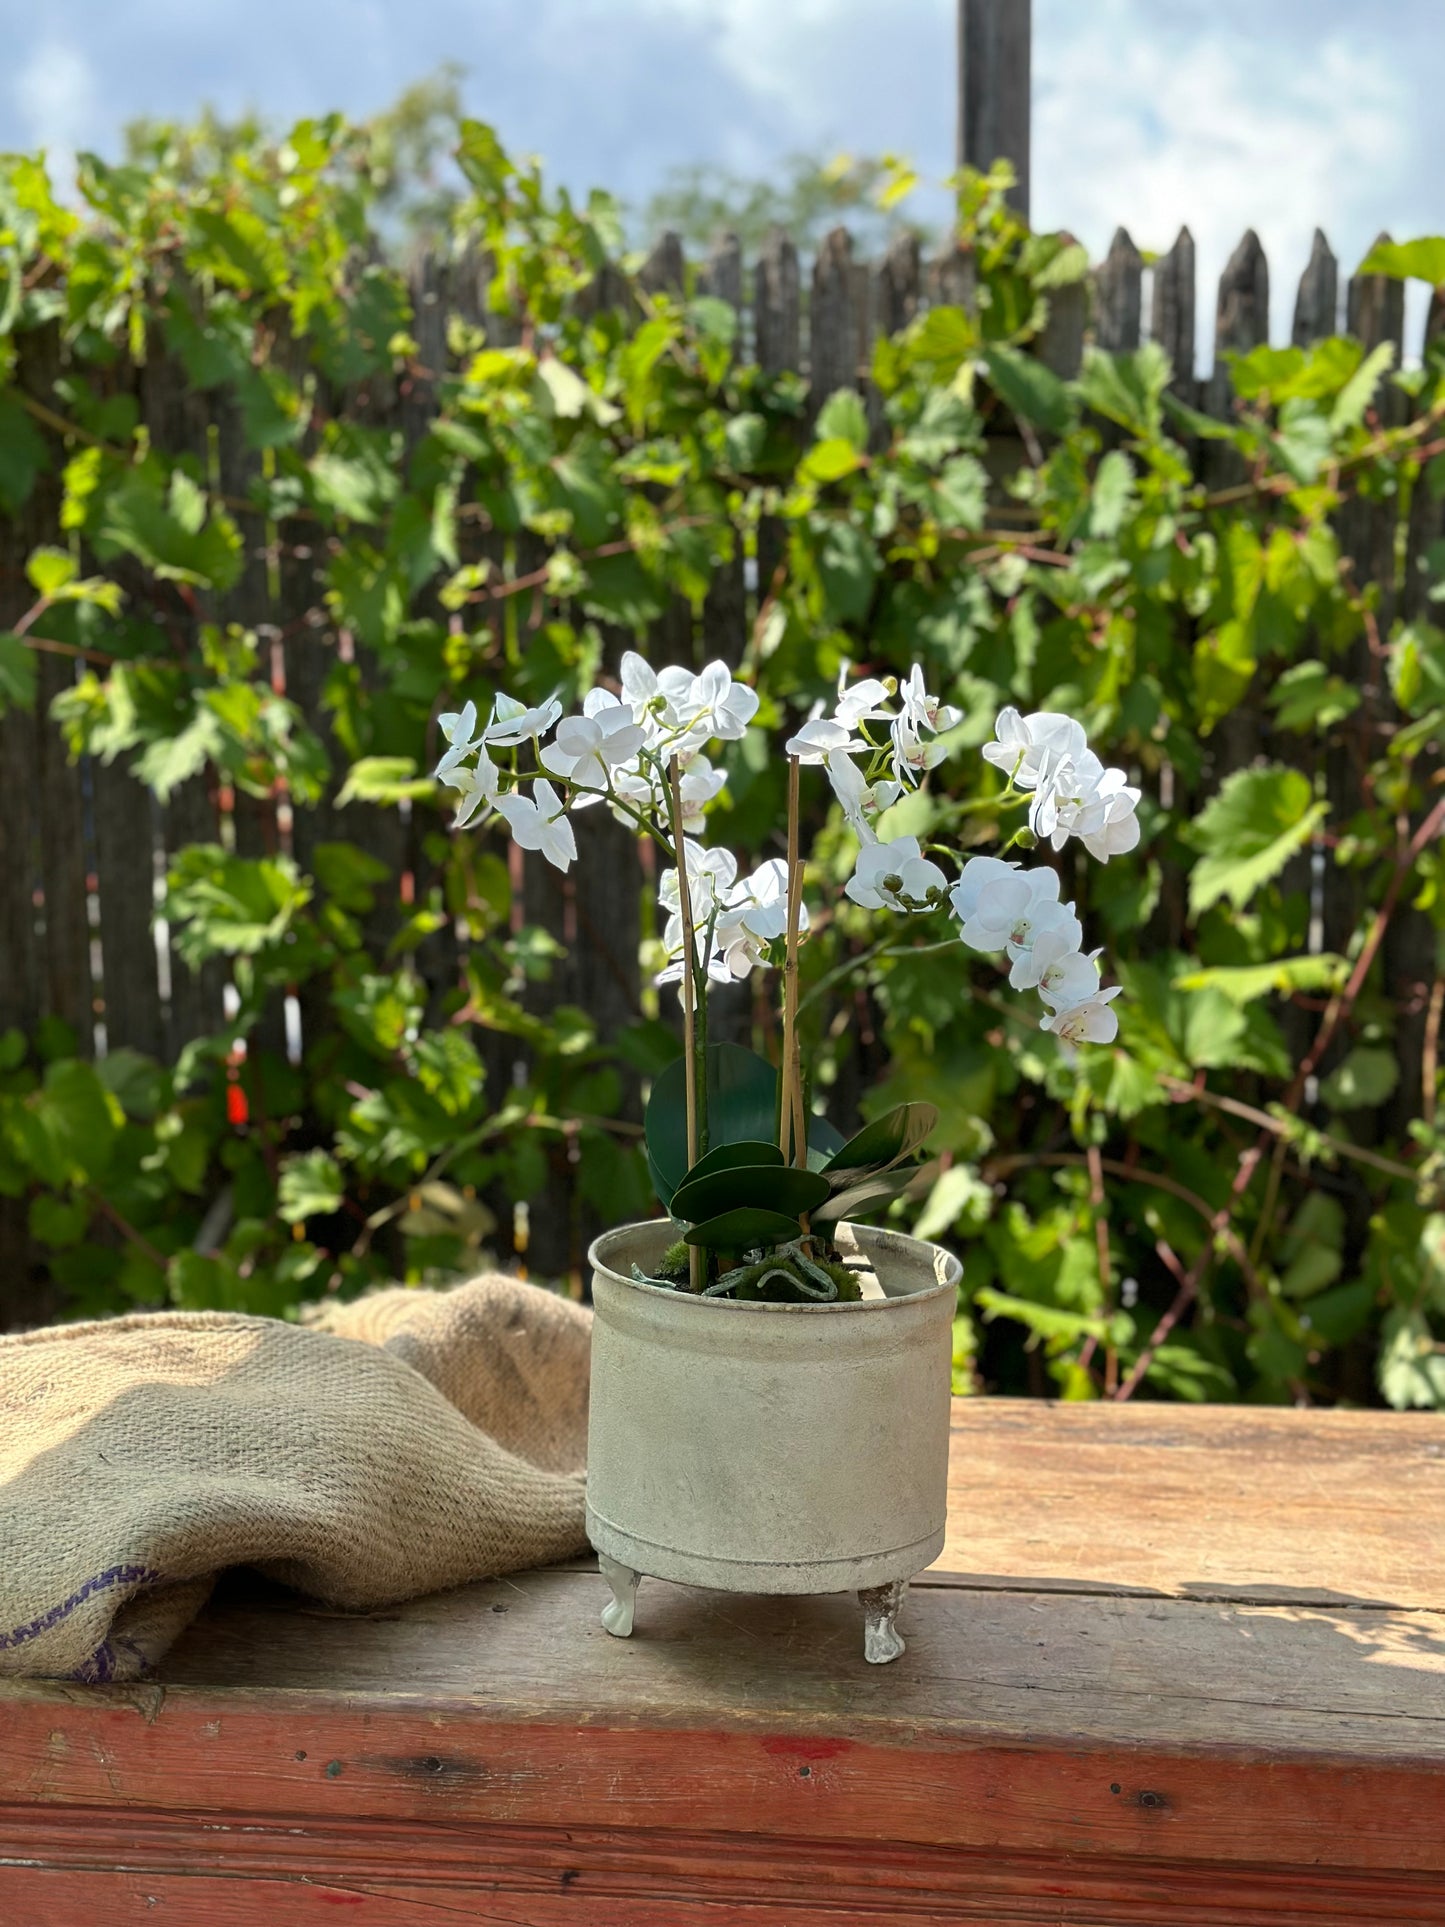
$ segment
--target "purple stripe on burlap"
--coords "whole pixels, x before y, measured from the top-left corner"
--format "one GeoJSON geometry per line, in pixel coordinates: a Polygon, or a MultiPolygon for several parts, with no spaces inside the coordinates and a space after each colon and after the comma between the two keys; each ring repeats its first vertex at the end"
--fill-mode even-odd
{"type": "Polygon", "coordinates": [[[9,1632],[0,1632],[0,1651],[18,1647],[42,1635],[65,1620],[91,1597],[119,1586],[154,1584],[160,1580],[161,1573],[142,1564],[116,1565],[87,1580],[78,1591],[32,1621],[9,1632]]]}

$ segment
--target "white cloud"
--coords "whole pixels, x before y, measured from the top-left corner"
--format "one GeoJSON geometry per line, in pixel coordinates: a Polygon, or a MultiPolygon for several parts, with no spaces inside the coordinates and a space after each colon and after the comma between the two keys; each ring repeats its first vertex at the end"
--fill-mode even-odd
{"type": "Polygon", "coordinates": [[[1334,36],[1292,41],[1287,57],[1241,28],[1202,23],[1189,33],[1158,30],[1159,9],[1148,0],[1096,0],[1085,15],[1059,18],[1060,30],[1036,55],[1034,155],[1035,221],[1071,228],[1098,258],[1121,224],[1141,248],[1163,251],[1187,222],[1196,240],[1199,281],[1198,345],[1202,366],[1211,356],[1215,292],[1220,272],[1246,227],[1256,228],[1270,262],[1272,337],[1288,338],[1296,289],[1316,226],[1322,226],[1341,260],[1343,283],[1381,227],[1408,203],[1415,130],[1408,84],[1375,43],[1334,36]]]}
{"type": "Polygon", "coordinates": [[[100,93],[94,71],[78,48],[57,38],[38,41],[14,71],[9,90],[25,146],[44,149],[49,157],[51,179],[60,184],[72,179],[76,152],[95,145],[101,113],[100,93]]]}

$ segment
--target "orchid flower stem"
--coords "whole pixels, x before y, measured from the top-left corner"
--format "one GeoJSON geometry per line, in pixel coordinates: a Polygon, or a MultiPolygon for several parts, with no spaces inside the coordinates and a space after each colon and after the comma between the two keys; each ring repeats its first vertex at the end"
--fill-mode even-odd
{"type": "MultiPolygon", "coordinates": [[[[695,1019],[695,940],[682,820],[681,783],[678,759],[673,757],[669,769],[673,836],[679,888],[679,906],[683,928],[684,960],[681,982],[684,1013],[684,1048],[688,1169],[697,1163],[699,1152],[698,1099],[698,1058],[695,1019]]],[[[703,1252],[697,1245],[689,1247],[689,1285],[693,1294],[700,1294],[703,1287],[703,1252]]]]}
{"type": "Polygon", "coordinates": [[[798,996],[798,951],[802,877],[802,867],[799,857],[800,765],[796,758],[789,758],[787,838],[787,911],[784,980],[784,1024],[780,1102],[780,1147],[785,1161],[805,1167],[807,1156],[807,1136],[802,1093],[797,1034],[798,996]]]}
{"type": "Polygon", "coordinates": [[[955,947],[963,941],[957,936],[934,943],[921,945],[898,944],[888,935],[860,953],[847,959],[830,971],[813,986],[798,1006],[798,1016],[842,980],[864,969],[872,961],[886,956],[919,957],[955,947]]]}
{"type": "Polygon", "coordinates": [[[997,795],[968,800],[954,805],[952,813],[956,816],[971,815],[987,811],[994,812],[1033,802],[1032,791],[1018,790],[1011,785],[997,795]]]}

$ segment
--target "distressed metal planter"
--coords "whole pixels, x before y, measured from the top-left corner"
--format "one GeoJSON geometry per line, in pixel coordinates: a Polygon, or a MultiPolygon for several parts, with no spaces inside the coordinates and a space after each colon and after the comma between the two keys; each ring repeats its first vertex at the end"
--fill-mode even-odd
{"type": "Polygon", "coordinates": [[[602,1614],[608,1632],[629,1636],[641,1575],[732,1591],[797,1595],[857,1589],[865,1611],[865,1657],[881,1664],[905,1649],[893,1623],[908,1581],[938,1556],[945,1536],[950,1405],[951,1331],[961,1264],[942,1248],[881,1229],[848,1228],[882,1288],[882,1295],[831,1305],[734,1303],[637,1283],[630,1268],[651,1269],[674,1234],[666,1222],[650,1222],[605,1233],[592,1246],[594,1321],[591,1370],[587,1527],[614,1596],[602,1614]]]}

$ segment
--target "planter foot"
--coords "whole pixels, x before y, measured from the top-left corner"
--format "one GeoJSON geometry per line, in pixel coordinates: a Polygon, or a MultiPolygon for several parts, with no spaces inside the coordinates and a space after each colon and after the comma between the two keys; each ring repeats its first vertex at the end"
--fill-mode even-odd
{"type": "Polygon", "coordinates": [[[897,1580],[878,1586],[860,1590],[857,1596],[865,1614],[864,1649],[866,1661],[873,1664],[884,1664],[896,1660],[906,1651],[905,1642],[897,1630],[895,1621],[907,1590],[908,1580],[897,1580]]]}
{"type": "Polygon", "coordinates": [[[612,1599],[602,1608],[601,1621],[608,1633],[618,1638],[629,1638],[633,1632],[635,1601],[641,1574],[602,1553],[598,1553],[599,1569],[611,1589],[612,1599]]]}

